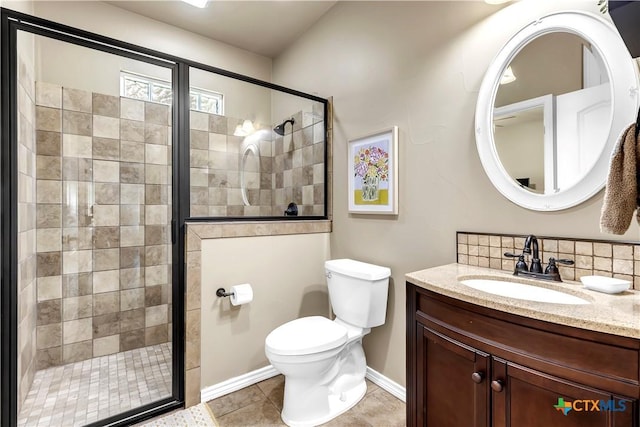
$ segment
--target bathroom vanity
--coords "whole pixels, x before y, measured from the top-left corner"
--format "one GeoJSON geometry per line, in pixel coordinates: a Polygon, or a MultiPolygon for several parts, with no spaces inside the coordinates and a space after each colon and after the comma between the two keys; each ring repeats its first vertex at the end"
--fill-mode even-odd
{"type": "Polygon", "coordinates": [[[548,427],[613,427],[637,427],[640,423],[639,411],[640,387],[640,293],[629,291],[615,296],[585,290],[576,282],[552,283],[514,277],[507,272],[458,264],[450,264],[407,274],[407,425],[435,427],[548,427]],[[476,290],[461,283],[463,279],[485,278],[540,286],[582,298],[587,304],[573,305],[542,302],[499,296],[476,290]]]}

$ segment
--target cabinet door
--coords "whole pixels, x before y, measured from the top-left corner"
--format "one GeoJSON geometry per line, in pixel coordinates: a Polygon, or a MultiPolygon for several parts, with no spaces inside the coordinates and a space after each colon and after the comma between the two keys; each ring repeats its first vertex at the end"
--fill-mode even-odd
{"type": "Polygon", "coordinates": [[[417,327],[419,341],[417,359],[418,369],[416,370],[418,375],[417,400],[422,407],[418,408],[417,425],[432,427],[489,427],[488,387],[489,363],[490,359],[488,355],[444,336],[436,332],[423,327],[417,327]]]}
{"type": "Polygon", "coordinates": [[[619,397],[606,392],[577,384],[499,359],[495,357],[492,361],[492,375],[490,385],[492,392],[492,427],[635,427],[637,423],[637,401],[619,397]]]}

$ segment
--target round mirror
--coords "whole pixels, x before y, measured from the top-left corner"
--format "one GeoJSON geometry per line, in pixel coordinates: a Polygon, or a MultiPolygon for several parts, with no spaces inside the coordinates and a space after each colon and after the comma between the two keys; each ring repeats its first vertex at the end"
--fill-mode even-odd
{"type": "Polygon", "coordinates": [[[476,143],[483,167],[496,188],[511,201],[529,209],[540,210],[560,210],[579,204],[595,194],[603,187],[608,169],[609,158],[620,132],[635,119],[638,95],[636,69],[615,27],[600,17],[581,12],[563,12],[546,16],[523,28],[502,49],[489,67],[481,86],[476,112],[476,143]]]}

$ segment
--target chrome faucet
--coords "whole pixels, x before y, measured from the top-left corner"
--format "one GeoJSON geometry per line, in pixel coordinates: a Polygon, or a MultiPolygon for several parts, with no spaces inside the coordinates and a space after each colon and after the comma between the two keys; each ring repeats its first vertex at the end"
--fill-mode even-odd
{"type": "Polygon", "coordinates": [[[535,235],[529,235],[525,240],[522,254],[519,255],[507,252],[504,253],[505,256],[511,258],[518,258],[513,275],[520,276],[531,277],[544,280],[549,280],[562,282],[557,263],[568,265],[572,265],[575,261],[567,259],[557,259],[550,256],[548,265],[543,272],[542,266],[539,256],[539,247],[537,239],[535,235]],[[531,254],[531,266],[529,267],[525,260],[525,254],[531,254]]]}

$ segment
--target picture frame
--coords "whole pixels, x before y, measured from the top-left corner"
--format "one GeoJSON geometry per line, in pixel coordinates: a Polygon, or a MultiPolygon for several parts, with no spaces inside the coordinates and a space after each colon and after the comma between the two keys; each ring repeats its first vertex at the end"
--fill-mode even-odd
{"type": "Polygon", "coordinates": [[[398,215],[398,127],[394,126],[390,128],[348,141],[348,212],[356,214],[373,214],[398,215]]]}

